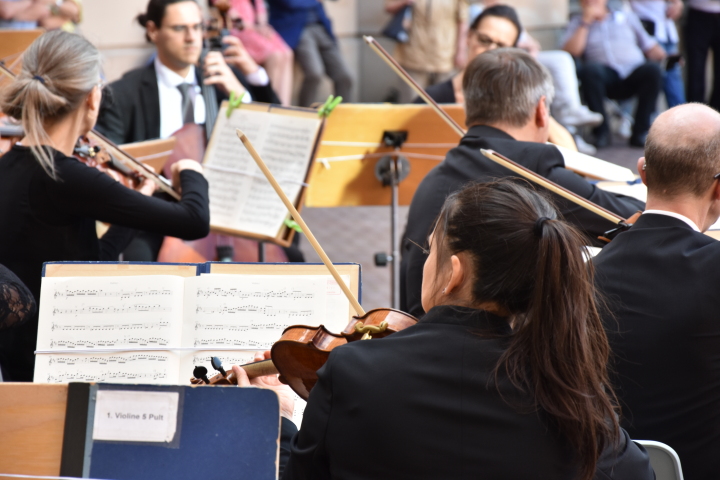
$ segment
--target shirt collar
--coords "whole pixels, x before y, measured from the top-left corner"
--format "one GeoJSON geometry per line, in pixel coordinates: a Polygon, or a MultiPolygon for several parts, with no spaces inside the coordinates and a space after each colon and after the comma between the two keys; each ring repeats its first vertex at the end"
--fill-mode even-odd
{"type": "Polygon", "coordinates": [[[668,211],[662,210],[657,210],[651,209],[649,210],[645,210],[642,214],[653,214],[669,216],[677,219],[682,221],[691,227],[695,232],[702,232],[699,228],[692,220],[685,216],[675,212],[668,211]]]}
{"type": "Polygon", "coordinates": [[[168,87],[174,88],[183,83],[188,83],[192,85],[197,85],[197,79],[195,70],[195,66],[192,66],[185,77],[183,77],[170,69],[160,62],[159,58],[156,56],[154,63],[158,80],[168,87]]]}

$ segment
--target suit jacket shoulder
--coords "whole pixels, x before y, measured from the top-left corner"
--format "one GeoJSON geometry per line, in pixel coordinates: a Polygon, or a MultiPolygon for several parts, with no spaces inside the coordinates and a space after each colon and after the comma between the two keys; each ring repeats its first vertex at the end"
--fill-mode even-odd
{"type": "Polygon", "coordinates": [[[96,127],[98,131],[106,136],[115,143],[128,143],[158,138],[160,134],[160,109],[159,96],[154,64],[149,65],[127,72],[122,78],[110,84],[106,89],[96,127]]]}

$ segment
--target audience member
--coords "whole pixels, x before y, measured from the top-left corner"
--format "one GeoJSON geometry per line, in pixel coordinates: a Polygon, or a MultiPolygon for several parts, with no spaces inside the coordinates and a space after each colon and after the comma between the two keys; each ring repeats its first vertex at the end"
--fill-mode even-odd
{"type": "Polygon", "coordinates": [[[585,61],[578,72],[586,102],[591,110],[603,114],[604,122],[594,130],[596,147],[606,147],[610,142],[609,120],[604,105],[605,98],[625,99],[637,96],[637,105],[629,145],[643,147],[662,82],[662,73],[658,61],[665,57],[665,52],[659,44],[647,34],[636,15],[631,12],[607,10],[607,0],[581,0],[582,14],[571,19],[562,41],[563,49],[585,61]]]}
{"type": "MultiPolygon", "coordinates": [[[[554,146],[548,145],[549,109],[554,94],[552,80],[546,69],[522,49],[494,49],[478,56],[466,68],[463,83],[468,131],[457,147],[449,151],[444,161],[432,170],[421,182],[412,200],[402,247],[401,278],[401,309],[418,317],[424,314],[421,302],[421,285],[426,255],[412,243],[424,244],[446,197],[470,181],[485,181],[495,178],[514,176],[511,172],[483,156],[479,149],[492,149],[587,199],[626,218],[644,208],[644,203],[635,199],[602,191],[578,175],[564,168],[563,156],[554,146]]],[[[574,204],[558,198],[558,205],[565,218],[593,239],[612,228],[613,224],[574,204]]]]}
{"type": "MultiPolygon", "coordinates": [[[[467,39],[468,9],[466,0],[386,0],[386,12],[393,14],[409,4],[412,8],[412,17],[409,30],[409,40],[405,43],[398,43],[394,56],[400,65],[424,88],[447,80],[453,73],[455,69],[463,69],[467,61],[467,39]]],[[[399,103],[408,103],[414,100],[416,93],[402,81],[400,91],[399,103]]]]}
{"type": "Polygon", "coordinates": [[[716,0],[688,0],[688,10],[684,41],[687,59],[687,101],[706,103],[706,65],[709,48],[713,50],[713,82],[709,105],[720,111],[720,3],[716,0]]]}
{"type": "Polygon", "coordinates": [[[40,20],[40,26],[47,30],[62,29],[69,32],[76,32],[77,26],[80,22],[82,17],[82,0],[63,0],[58,4],[51,6],[50,15],[40,20]]]}
{"type": "Polygon", "coordinates": [[[33,29],[38,27],[38,22],[51,14],[50,13],[52,3],[46,1],[36,0],[0,0],[0,29],[33,29]]]}
{"type": "MultiPolygon", "coordinates": [[[[494,9],[502,4],[495,0],[491,1],[486,0],[483,7],[473,6],[470,12],[477,12],[471,23],[470,32],[486,30],[483,19],[478,18],[485,9],[492,9],[493,16],[500,17],[504,16],[509,20],[517,23],[520,33],[515,46],[527,51],[548,69],[553,79],[556,94],[553,101],[552,110],[553,117],[566,127],[597,126],[603,121],[602,115],[591,111],[581,103],[575,63],[571,55],[564,51],[558,50],[543,51],[538,41],[533,38],[524,28],[520,27],[519,19],[513,8],[508,6],[502,6],[503,12],[494,9]],[[512,13],[505,14],[509,9],[512,13]]],[[[469,52],[472,59],[473,46],[471,46],[469,52]]],[[[475,56],[482,52],[476,50],[475,56]]]]}
{"type": "Polygon", "coordinates": [[[619,235],[595,257],[596,284],[607,299],[609,310],[603,315],[613,354],[612,379],[624,413],[623,424],[633,438],[650,439],[666,443],[676,450],[682,463],[684,478],[688,480],[716,480],[720,470],[720,387],[720,298],[716,292],[720,281],[720,242],[703,234],[720,216],[720,113],[700,104],[687,104],[670,109],[659,116],[650,130],[644,156],[638,162],[638,171],[648,188],[647,209],[630,230],[619,235]]]}
{"type": "Polygon", "coordinates": [[[352,77],[333,34],[330,20],[326,14],[321,0],[267,0],[270,14],[269,22],[294,52],[295,57],[303,72],[303,79],[299,95],[299,105],[306,107],[323,99],[318,97],[319,86],[325,74],[334,82],[334,95],[343,97],[345,101],[349,101],[352,87],[352,77]]]}
{"type": "Polygon", "coordinates": [[[270,80],[282,104],[287,106],[291,104],[292,96],[294,59],[292,51],[282,38],[268,23],[268,15],[264,1],[252,0],[231,0],[230,16],[242,20],[242,30],[233,29],[232,34],[238,37],[254,61],[266,68],[270,80]]]}
{"type": "MultiPolygon", "coordinates": [[[[682,15],[683,5],[682,0],[632,0],[630,4],[633,10],[637,14],[648,33],[656,39],[669,56],[679,54],[678,44],[679,38],[675,22],[682,15]]],[[[681,62],[678,62],[664,73],[663,86],[667,104],[669,108],[685,103],[685,94],[682,73],[681,62]]]]}

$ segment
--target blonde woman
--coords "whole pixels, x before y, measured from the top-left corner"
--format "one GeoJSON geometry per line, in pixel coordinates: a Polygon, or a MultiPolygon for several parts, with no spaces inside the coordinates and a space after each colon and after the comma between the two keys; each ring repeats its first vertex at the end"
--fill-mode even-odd
{"type": "MultiPolygon", "coordinates": [[[[95,126],[102,95],[100,54],[94,46],[80,36],[60,30],[47,33],[36,40],[24,54],[22,72],[5,91],[0,103],[5,114],[22,121],[26,136],[0,159],[0,262],[17,274],[38,299],[43,262],[116,260],[137,229],[188,239],[203,238],[209,230],[208,187],[199,164],[191,160],[181,160],[173,170],[173,184],[183,193],[179,203],[151,196],[155,188],[148,181],[137,191],[124,187],[96,169],[89,167],[72,157],[77,139],[95,126]],[[98,238],[95,227],[96,219],[113,225],[102,238],[98,238]]],[[[0,339],[0,360],[12,380],[32,380],[37,321],[33,320],[0,339]]]]}

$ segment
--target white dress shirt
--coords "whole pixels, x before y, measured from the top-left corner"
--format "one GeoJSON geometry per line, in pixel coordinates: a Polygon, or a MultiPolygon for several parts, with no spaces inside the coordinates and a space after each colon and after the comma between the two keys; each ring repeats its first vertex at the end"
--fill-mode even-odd
{"type": "MultiPolygon", "coordinates": [[[[156,56],[154,63],[159,92],[160,114],[160,138],[167,138],[183,127],[182,100],[182,94],[177,87],[184,82],[195,86],[189,91],[194,107],[194,119],[196,124],[204,124],[206,119],[206,108],[204,98],[201,93],[201,89],[197,82],[195,66],[191,66],[186,77],[182,77],[161,63],[156,56]]],[[[265,86],[270,82],[265,68],[259,67],[257,71],[248,74],[245,78],[252,86],[265,86]]],[[[243,103],[249,103],[253,101],[249,92],[246,92],[242,99],[243,103]]]]}
{"type": "Polygon", "coordinates": [[[205,102],[196,78],[195,66],[191,66],[186,77],[182,77],[162,64],[157,57],[154,61],[158,86],[160,109],[160,138],[167,138],[183,127],[182,96],[178,86],[184,82],[195,86],[188,91],[194,106],[194,118],[196,124],[204,124],[206,116],[205,102]]]}
{"type": "Polygon", "coordinates": [[[660,43],[678,43],[679,38],[675,22],[667,17],[667,2],[664,0],[632,0],[631,3],[632,10],[637,14],[640,19],[654,22],[655,29],[654,36],[660,43]]]}
{"type": "Polygon", "coordinates": [[[651,209],[649,210],[645,210],[642,214],[653,214],[664,215],[672,217],[682,221],[688,225],[697,232],[701,232],[699,228],[692,220],[685,216],[675,212],[660,210],[655,210],[651,209]]]}

